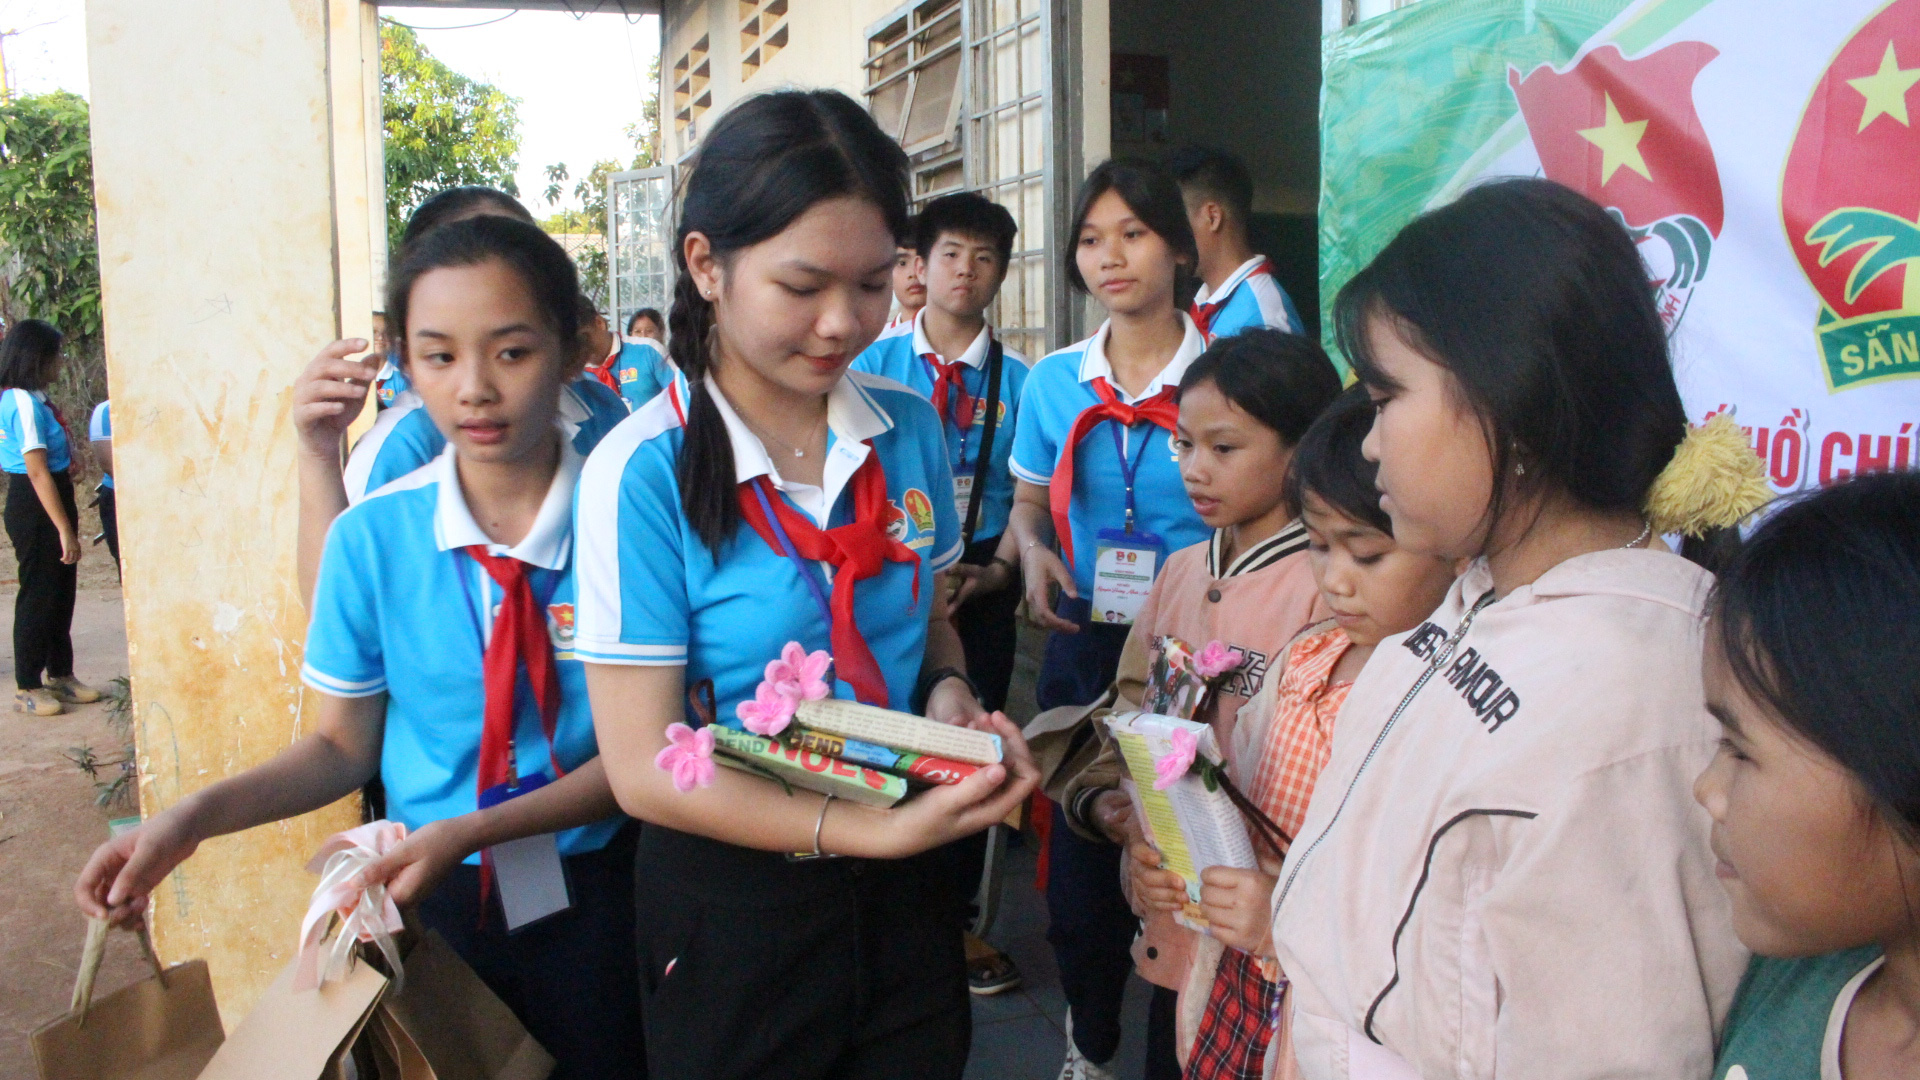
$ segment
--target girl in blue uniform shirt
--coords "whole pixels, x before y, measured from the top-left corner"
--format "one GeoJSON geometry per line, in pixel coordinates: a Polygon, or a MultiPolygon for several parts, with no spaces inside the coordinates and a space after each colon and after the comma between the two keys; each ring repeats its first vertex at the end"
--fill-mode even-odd
{"type": "MultiPolygon", "coordinates": [[[[448,444],[434,463],[341,515],[327,536],[301,678],[319,697],[318,728],[270,761],[197,792],[97,850],[75,886],[83,910],[124,923],[138,918],[152,889],[205,839],[310,812],[382,778],[389,816],[410,829],[406,839],[364,873],[451,943],[559,1062],[554,1076],[583,1080],[645,1076],[633,958],[632,828],[623,828],[595,742],[581,666],[571,650],[573,573],[571,507],[581,460],[556,424],[561,389],[579,373],[573,263],[553,240],[528,223],[485,216],[438,229],[409,248],[391,276],[388,308],[408,373],[448,444]]],[[[306,448],[334,446],[352,412],[338,402],[318,402],[294,412],[306,448]]]]}
{"type": "Polygon", "coordinates": [[[935,848],[998,822],[1031,791],[1036,775],[1017,728],[980,707],[963,672],[962,648],[945,612],[943,573],[961,554],[946,447],[933,407],[903,385],[847,369],[885,323],[893,240],[906,216],[907,159],[857,104],[835,91],[784,91],[741,101],[704,136],[680,212],[671,349],[692,390],[684,408],[669,394],[653,399],[600,444],[581,477],[577,529],[581,575],[578,638],[610,780],[623,808],[644,821],[636,864],[640,972],[650,1071],[669,1077],[960,1077],[968,1050],[970,1015],[957,903],[935,848]],[[849,804],[725,768],[683,793],[657,764],[672,724],[712,718],[731,727],[787,642],[833,654],[833,694],[999,733],[1007,761],[883,811],[849,804]],[[795,861],[792,852],[842,857],[795,861]]]}
{"type": "MultiPolygon", "coordinates": [[[[428,463],[440,454],[446,442],[417,394],[413,394],[396,343],[375,368],[371,357],[354,358],[367,344],[354,338],[323,349],[293,385],[295,408],[325,403],[345,410],[341,430],[361,412],[370,386],[380,408],[380,416],[353,446],[343,473],[337,445],[300,457],[302,502],[299,509],[297,567],[303,596],[311,596],[328,527],[337,515],[368,494],[428,463]]],[[[399,260],[416,240],[440,226],[481,216],[498,216],[534,224],[532,216],[517,199],[496,189],[482,186],[462,186],[442,190],[427,198],[411,215],[402,238],[399,260]]],[[[559,406],[562,425],[583,458],[628,412],[618,395],[584,374],[563,390],[559,406]]]]}
{"type": "MultiPolygon", "coordinates": [[[[1093,170],[1079,192],[1074,220],[1075,251],[1066,265],[1067,280],[1105,306],[1110,317],[1090,338],[1041,359],[1026,380],[1009,466],[1018,483],[1007,535],[1018,554],[1031,616],[1050,631],[1036,693],[1040,709],[1094,702],[1112,681],[1127,634],[1167,555],[1211,536],[1186,494],[1172,437],[1177,420],[1176,390],[1189,364],[1205,350],[1205,340],[1178,302],[1197,254],[1178,186],[1156,166],[1109,160],[1093,170]]],[[[1102,1076],[1118,1045],[1121,998],[1132,963],[1127,949],[1138,924],[1119,889],[1120,847],[1075,835],[1056,807],[1049,839],[1049,938],[1054,946],[1072,1023],[1065,1076],[1102,1076]]]]}
{"type": "Polygon", "coordinates": [[[13,640],[17,687],[15,710],[43,716],[61,714],[66,704],[99,701],[99,693],[74,678],[71,624],[77,589],[77,563],[82,556],[67,434],[44,389],[58,373],[63,336],[51,324],[28,318],[17,323],[0,343],[0,466],[9,476],[3,524],[16,553],[20,586],[14,609],[13,640]]]}

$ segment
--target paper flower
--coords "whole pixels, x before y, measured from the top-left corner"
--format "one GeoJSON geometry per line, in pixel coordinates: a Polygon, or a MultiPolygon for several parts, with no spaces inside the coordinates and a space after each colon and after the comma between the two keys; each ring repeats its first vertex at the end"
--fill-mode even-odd
{"type": "Polygon", "coordinates": [[[831,665],[831,657],[825,650],[808,654],[799,643],[790,641],[783,649],[780,659],[769,662],[765,671],[765,680],[796,703],[805,700],[821,700],[829,695],[831,689],[823,677],[831,665]]]}
{"type": "Polygon", "coordinates": [[[1167,753],[1155,761],[1156,778],[1153,786],[1157,790],[1164,790],[1172,786],[1191,769],[1197,753],[1197,741],[1193,733],[1177,727],[1170,736],[1170,747],[1167,753]]]}
{"type": "Polygon", "coordinates": [[[715,741],[712,731],[704,729],[696,731],[685,724],[677,722],[669,725],[665,731],[671,743],[656,754],[655,766],[671,773],[675,787],[683,794],[697,788],[711,785],[715,776],[715,765],[712,759],[715,741]]]}
{"type": "Polygon", "coordinates": [[[1216,640],[1208,643],[1194,658],[1195,671],[1204,679],[1212,679],[1236,669],[1245,661],[1245,654],[1240,650],[1227,648],[1220,641],[1216,640]]]}
{"type": "Polygon", "coordinates": [[[771,738],[786,729],[795,714],[797,698],[784,693],[776,682],[769,680],[759,684],[754,700],[740,702],[736,707],[736,714],[748,731],[771,738]]]}

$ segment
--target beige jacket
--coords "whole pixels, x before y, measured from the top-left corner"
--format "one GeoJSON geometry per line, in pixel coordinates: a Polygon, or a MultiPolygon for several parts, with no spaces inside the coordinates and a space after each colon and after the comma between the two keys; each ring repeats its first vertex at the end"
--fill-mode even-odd
{"type": "Polygon", "coordinates": [[[1601,1077],[1691,1080],[1709,1077],[1719,1028],[1746,963],[1707,849],[1708,817],[1692,800],[1691,783],[1713,755],[1718,731],[1702,704],[1700,612],[1711,578],[1692,564],[1663,551],[1620,550],[1575,557],[1475,614],[1465,635],[1449,645],[1469,610],[1492,586],[1484,562],[1470,567],[1426,625],[1381,644],[1356,683],[1336,725],[1333,752],[1276,890],[1274,931],[1280,963],[1291,983],[1292,1036],[1299,1073],[1308,1080],[1378,1077],[1380,1050],[1392,1051],[1425,1080],[1596,1080],[1601,1077]]]}

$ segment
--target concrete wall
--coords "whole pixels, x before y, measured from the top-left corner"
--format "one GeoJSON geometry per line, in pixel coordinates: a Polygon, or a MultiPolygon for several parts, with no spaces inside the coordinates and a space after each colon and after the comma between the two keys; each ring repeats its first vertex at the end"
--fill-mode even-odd
{"type": "MultiPolygon", "coordinates": [[[[354,0],[88,0],[87,23],[108,370],[116,416],[116,467],[143,813],[151,815],[198,788],[264,760],[309,729],[313,702],[297,682],[306,617],[294,576],[295,484],[289,383],[320,345],[346,331],[366,333],[378,199],[368,195],[369,141],[363,84],[373,11],[354,0]]],[[[310,816],[207,843],[155,893],[158,945],[167,959],[206,957],[230,1024],[291,957],[313,881],[301,868],[323,837],[358,820],[348,801],[310,816]]]]}

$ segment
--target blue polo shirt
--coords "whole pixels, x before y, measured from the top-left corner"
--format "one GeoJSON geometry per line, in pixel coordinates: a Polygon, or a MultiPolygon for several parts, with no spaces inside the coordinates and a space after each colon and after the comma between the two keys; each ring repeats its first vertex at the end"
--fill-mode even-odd
{"type": "Polygon", "coordinates": [[[658,344],[648,338],[638,342],[624,341],[613,363],[613,371],[619,387],[619,392],[629,410],[636,410],[650,401],[675,379],[677,371],[658,344]]]}
{"type": "MultiPolygon", "coordinates": [[[[92,411],[89,423],[89,442],[111,442],[111,422],[108,401],[101,401],[92,411]]],[[[100,487],[110,489],[114,487],[112,474],[104,474],[100,487]]]]}
{"type": "MultiPolygon", "coordinates": [[[[1266,256],[1257,255],[1236,269],[1218,292],[1226,300],[1213,314],[1203,334],[1209,342],[1234,334],[1248,327],[1267,327],[1297,334],[1304,333],[1304,325],[1290,297],[1273,276],[1266,256]]],[[[1192,303],[1196,308],[1207,303],[1209,295],[1204,283],[1192,303]]]]}
{"type": "Polygon", "coordinates": [[[394,406],[399,396],[410,389],[410,381],[395,359],[396,354],[389,354],[376,375],[374,382],[374,392],[379,408],[383,410],[394,406]]]}
{"type": "MultiPolygon", "coordinates": [[[[1014,482],[1008,466],[1020,399],[1030,365],[1024,356],[1004,347],[997,422],[974,536],[976,541],[999,537],[1006,527],[1014,495],[1014,482]]],[[[938,354],[924,333],[925,308],[912,321],[889,329],[854,361],[853,369],[887,377],[930,399],[936,374],[923,357],[938,354]]],[[[991,327],[984,329],[955,361],[966,366],[961,379],[975,402],[972,429],[964,433],[950,421],[943,422],[950,466],[956,478],[971,478],[975,472],[980,442],[983,438],[988,385],[986,362],[991,339],[991,327]]],[[[965,503],[954,496],[956,515],[964,514],[965,503]]]]}
{"type": "Polygon", "coordinates": [[[43,391],[10,388],[0,391],[0,468],[9,473],[22,474],[26,472],[25,452],[37,449],[45,450],[49,472],[60,472],[70,468],[71,458],[66,433],[43,391]]]}
{"type": "MultiPolygon", "coordinates": [[[[735,705],[752,698],[767,665],[792,640],[811,650],[830,650],[830,624],[792,562],[744,523],[716,560],[685,519],[675,469],[685,433],[674,396],[660,394],[604,439],[582,473],[575,512],[580,588],[577,652],[588,663],[685,666],[687,683],[713,679],[720,723],[738,727],[735,705]]],[[[906,708],[923,663],[934,576],[960,558],[959,527],[951,506],[947,450],[930,404],[903,385],[865,373],[849,371],[828,395],[829,444],[823,489],[781,479],[773,459],[716,390],[712,391],[730,438],[739,483],[768,475],[785,501],[826,529],[852,521],[851,476],[870,454],[877,454],[886,475],[891,533],[920,557],[918,564],[891,563],[856,587],[856,619],[884,677],[892,707],[906,708]]],[[[831,597],[831,573],[821,564],[807,565],[824,595],[831,597]]],[[[838,681],[835,696],[852,699],[852,687],[838,681]]]]}
{"type": "MultiPolygon", "coordinates": [[[[307,687],[338,698],[387,695],[381,766],[389,817],[413,828],[475,811],[481,724],[485,708],[483,660],[501,590],[461,547],[478,544],[529,563],[534,594],[547,608],[549,636],[556,650],[561,699],[553,750],[562,767],[571,772],[598,754],[582,666],[572,651],[576,583],[572,559],[571,503],[582,460],[563,440],[562,460],[531,530],[514,548],[492,544],[477,526],[462,496],[451,449],[338,516],[329,531],[314,595],[301,675],[307,687]]],[[[538,708],[523,671],[517,689],[514,756],[521,774],[553,777],[538,708]]],[[[624,820],[617,817],[558,833],[559,851],[568,855],[598,850],[624,820]]]]}
{"type": "MultiPolygon", "coordinates": [[[[373,426],[353,445],[343,475],[350,506],[439,456],[447,442],[415,393],[408,389],[397,396],[390,407],[381,411],[373,426]]],[[[559,421],[575,449],[583,458],[627,415],[627,406],[616,394],[590,375],[583,375],[563,390],[559,400],[559,421]]]]}
{"type": "MultiPolygon", "coordinates": [[[[1100,403],[1090,384],[1095,377],[1113,378],[1104,350],[1111,324],[1103,324],[1090,338],[1050,354],[1035,365],[1025,383],[1010,463],[1014,478],[1047,486],[1062,455],[1063,445],[1081,412],[1100,403]]],[[[1209,538],[1212,532],[1194,511],[1185,490],[1170,433],[1144,421],[1122,431],[1122,445],[1129,461],[1139,460],[1135,486],[1135,530],[1159,536],[1168,554],[1209,538]]],[[[1073,536],[1073,574],[1082,598],[1093,597],[1093,574],[1099,530],[1125,527],[1125,476],[1113,439],[1113,420],[1091,428],[1076,449],[1074,483],[1068,516],[1073,536]]],[[[1175,355],[1136,398],[1113,386],[1122,401],[1132,405],[1179,383],[1190,363],[1205,350],[1200,333],[1190,319],[1181,315],[1187,333],[1175,355]]],[[[1165,563],[1165,554],[1156,563],[1156,575],[1165,563]]]]}

